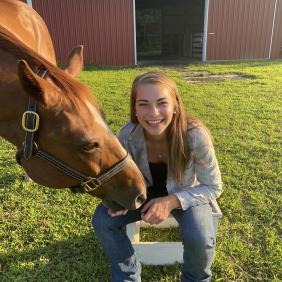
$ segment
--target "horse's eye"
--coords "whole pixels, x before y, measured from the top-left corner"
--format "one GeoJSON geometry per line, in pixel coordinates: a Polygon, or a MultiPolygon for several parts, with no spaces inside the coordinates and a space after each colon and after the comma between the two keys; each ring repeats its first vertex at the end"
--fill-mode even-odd
{"type": "Polygon", "coordinates": [[[94,143],[90,143],[82,146],[82,150],[85,152],[90,152],[99,148],[100,147],[98,142],[92,142],[94,143]]]}

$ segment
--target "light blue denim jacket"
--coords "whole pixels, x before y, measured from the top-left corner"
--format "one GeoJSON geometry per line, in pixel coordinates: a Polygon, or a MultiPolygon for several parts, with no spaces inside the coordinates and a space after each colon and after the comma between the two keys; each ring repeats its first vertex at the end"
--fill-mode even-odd
{"type": "MultiPolygon", "coordinates": [[[[187,133],[187,139],[188,145],[191,151],[191,160],[185,171],[183,180],[181,184],[169,177],[167,179],[167,183],[166,187],[169,194],[174,193],[180,201],[182,209],[185,210],[191,207],[208,203],[210,204],[214,213],[221,215],[220,209],[215,199],[220,196],[222,192],[222,187],[221,176],[211,139],[204,128],[194,126],[190,128],[187,133]]],[[[152,178],[149,166],[143,129],[140,125],[129,122],[121,130],[118,137],[123,146],[131,155],[133,159],[142,173],[147,183],[147,187],[152,186],[152,178]]]]}

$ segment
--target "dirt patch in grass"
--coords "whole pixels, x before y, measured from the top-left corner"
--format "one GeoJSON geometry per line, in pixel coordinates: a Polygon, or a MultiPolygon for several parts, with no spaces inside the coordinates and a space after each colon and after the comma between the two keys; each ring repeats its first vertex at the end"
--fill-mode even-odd
{"type": "Polygon", "coordinates": [[[207,71],[203,71],[199,70],[200,71],[194,71],[178,70],[183,76],[184,80],[189,82],[190,83],[199,83],[218,82],[222,81],[226,79],[238,80],[247,79],[256,79],[256,75],[249,75],[232,73],[222,74],[215,74],[217,75],[212,74],[207,71]]]}

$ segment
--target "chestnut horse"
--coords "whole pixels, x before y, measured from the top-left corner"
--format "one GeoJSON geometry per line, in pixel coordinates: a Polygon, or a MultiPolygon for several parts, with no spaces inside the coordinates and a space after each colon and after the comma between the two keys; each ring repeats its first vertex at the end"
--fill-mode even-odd
{"type": "Polygon", "coordinates": [[[91,195],[102,199],[106,206],[118,210],[123,208],[132,209],[138,208],[146,199],[146,186],[142,175],[130,157],[107,126],[95,101],[88,88],[73,78],[79,73],[83,66],[82,55],[82,47],[76,47],[67,60],[67,65],[64,70],[57,68],[52,42],[48,31],[43,21],[35,11],[20,1],[2,0],[0,6],[0,135],[17,147],[17,159],[29,176],[36,182],[45,186],[57,188],[74,187],[91,195]]]}

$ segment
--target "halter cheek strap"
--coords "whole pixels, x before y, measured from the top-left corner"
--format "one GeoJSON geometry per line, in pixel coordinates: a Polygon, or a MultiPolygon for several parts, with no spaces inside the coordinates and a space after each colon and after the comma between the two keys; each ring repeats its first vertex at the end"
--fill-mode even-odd
{"type": "MultiPolygon", "coordinates": [[[[32,156],[34,151],[34,135],[37,130],[38,130],[39,126],[40,118],[38,114],[37,113],[37,104],[35,100],[29,96],[28,109],[23,113],[22,120],[22,126],[25,131],[26,131],[24,144],[23,145],[23,153],[25,160],[29,160],[32,156]]],[[[42,78],[44,78],[47,73],[47,69],[39,69],[36,74],[42,78]]]]}

